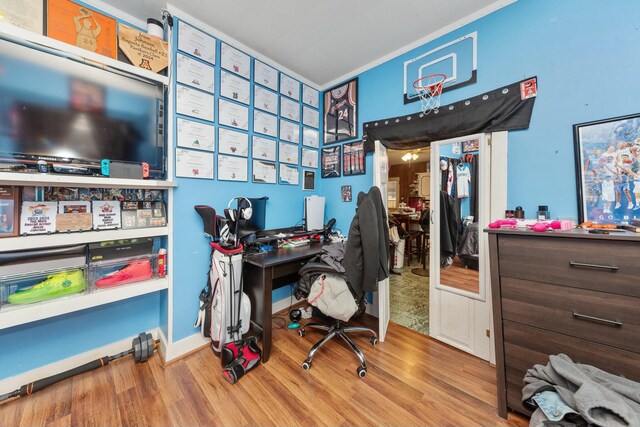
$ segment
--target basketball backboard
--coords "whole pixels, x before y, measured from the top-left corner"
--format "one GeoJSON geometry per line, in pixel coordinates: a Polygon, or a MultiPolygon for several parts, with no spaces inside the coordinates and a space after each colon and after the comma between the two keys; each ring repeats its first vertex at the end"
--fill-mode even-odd
{"type": "Polygon", "coordinates": [[[404,104],[420,100],[412,84],[418,79],[431,74],[444,74],[448,77],[444,81],[443,93],[473,83],[477,82],[477,32],[473,32],[429,51],[409,60],[404,63],[404,104]]]}

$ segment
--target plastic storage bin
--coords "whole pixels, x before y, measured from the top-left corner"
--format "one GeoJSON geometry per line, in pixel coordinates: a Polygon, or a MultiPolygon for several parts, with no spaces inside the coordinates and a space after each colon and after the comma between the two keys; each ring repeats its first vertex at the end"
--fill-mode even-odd
{"type": "Polygon", "coordinates": [[[133,283],[151,280],[157,277],[157,255],[153,254],[145,255],[91,263],[89,267],[91,284],[94,289],[101,289],[110,288],[133,283]]]}
{"type": "Polygon", "coordinates": [[[36,272],[0,276],[0,309],[53,300],[58,298],[81,294],[87,290],[87,269],[85,264],[74,267],[69,267],[36,272]]]}

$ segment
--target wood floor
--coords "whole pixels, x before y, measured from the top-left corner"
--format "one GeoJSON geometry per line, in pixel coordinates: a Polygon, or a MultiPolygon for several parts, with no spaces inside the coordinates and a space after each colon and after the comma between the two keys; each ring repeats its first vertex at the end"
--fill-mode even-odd
{"type": "MultiPolygon", "coordinates": [[[[496,416],[495,370],[485,362],[442,344],[404,327],[391,323],[386,341],[373,348],[366,336],[354,339],[365,353],[369,369],[365,379],[356,377],[356,358],[341,340],[329,343],[316,354],[312,369],[306,373],[299,367],[308,350],[320,337],[320,332],[310,332],[302,339],[295,330],[279,329],[274,330],[274,346],[270,361],[251,372],[235,385],[228,384],[220,373],[220,362],[207,347],[163,368],[157,354],[146,363],[137,365],[129,358],[55,385],[28,398],[18,399],[0,406],[0,426],[19,426],[265,426],[411,425],[420,426],[527,426],[529,421],[514,414],[506,421],[496,416]]],[[[377,319],[366,318],[364,323],[371,327],[377,325],[377,319]]]]}
{"type": "Polygon", "coordinates": [[[440,281],[443,285],[447,285],[455,288],[477,294],[479,291],[479,271],[469,268],[464,267],[461,260],[456,256],[452,265],[446,269],[441,269],[440,276],[440,281]]]}

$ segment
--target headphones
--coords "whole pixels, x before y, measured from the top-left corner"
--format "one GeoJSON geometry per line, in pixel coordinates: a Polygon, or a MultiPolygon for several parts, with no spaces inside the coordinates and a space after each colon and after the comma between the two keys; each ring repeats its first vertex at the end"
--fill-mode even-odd
{"type": "Polygon", "coordinates": [[[233,197],[229,202],[227,207],[224,211],[226,216],[230,221],[234,222],[238,220],[249,220],[252,215],[252,206],[251,202],[248,198],[242,197],[233,197]],[[234,200],[238,200],[238,213],[236,210],[231,208],[231,205],[234,200]],[[241,207],[242,202],[244,200],[250,205],[247,207],[241,207]]]}

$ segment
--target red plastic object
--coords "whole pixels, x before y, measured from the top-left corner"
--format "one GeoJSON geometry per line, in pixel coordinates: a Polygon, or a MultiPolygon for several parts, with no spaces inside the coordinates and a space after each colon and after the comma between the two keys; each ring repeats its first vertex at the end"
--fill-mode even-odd
{"type": "Polygon", "coordinates": [[[146,259],[144,260],[140,260],[134,261],[125,267],[110,274],[96,281],[95,286],[101,288],[123,285],[129,283],[152,279],[153,275],[151,268],[150,261],[146,259]]]}

